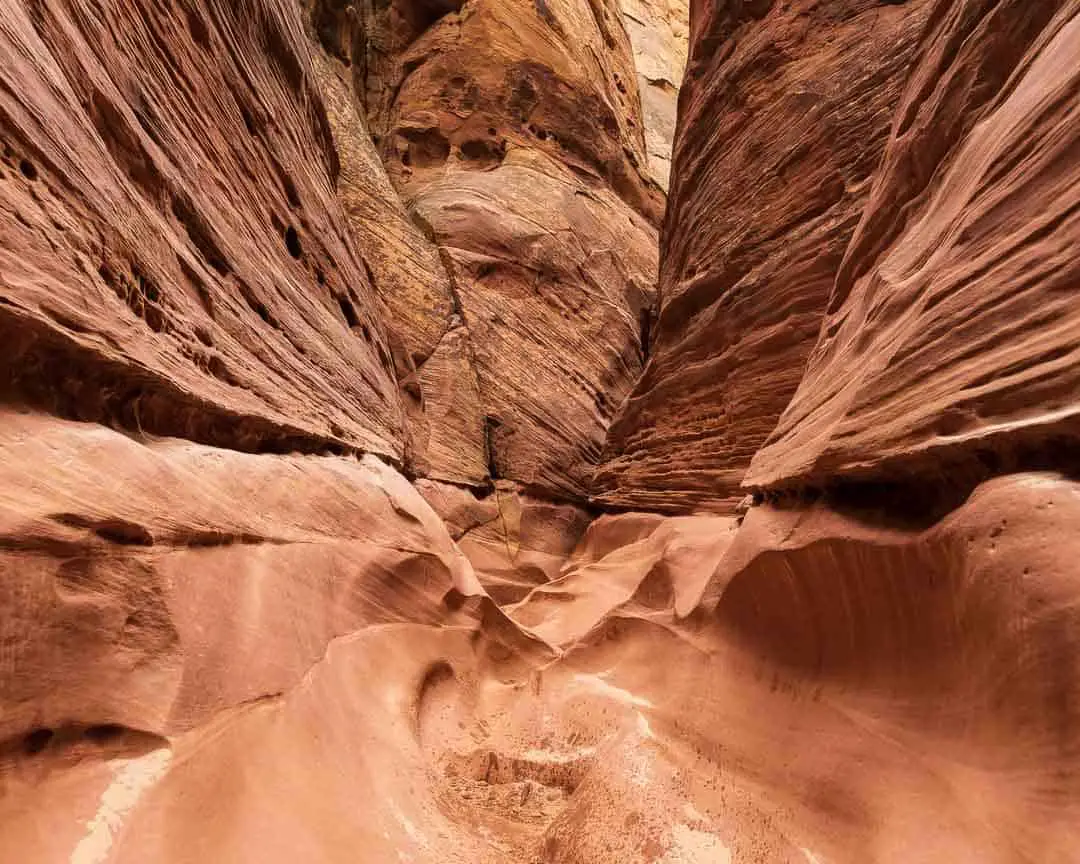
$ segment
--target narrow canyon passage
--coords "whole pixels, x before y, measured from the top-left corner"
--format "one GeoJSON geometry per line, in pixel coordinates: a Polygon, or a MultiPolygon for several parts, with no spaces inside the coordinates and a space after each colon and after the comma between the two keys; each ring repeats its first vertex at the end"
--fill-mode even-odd
{"type": "Polygon", "coordinates": [[[742,864],[750,862],[1076,862],[1080,852],[1080,500],[1080,304],[1080,0],[0,0],[0,861],[81,864],[328,862],[448,864],[742,864]]]}

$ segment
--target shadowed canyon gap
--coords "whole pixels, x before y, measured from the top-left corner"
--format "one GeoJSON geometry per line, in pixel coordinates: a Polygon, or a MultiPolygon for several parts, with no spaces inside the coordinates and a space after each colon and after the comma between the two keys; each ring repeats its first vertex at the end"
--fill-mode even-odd
{"type": "Polygon", "coordinates": [[[1080,0],[0,0],[0,861],[105,864],[304,861],[439,864],[739,864],[754,862],[1076,862],[1080,851],[1080,0]]]}

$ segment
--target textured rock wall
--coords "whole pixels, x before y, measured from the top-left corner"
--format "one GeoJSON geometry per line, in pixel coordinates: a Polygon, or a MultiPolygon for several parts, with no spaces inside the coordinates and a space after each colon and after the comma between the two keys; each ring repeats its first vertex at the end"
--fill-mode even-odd
{"type": "Polygon", "coordinates": [[[5,394],[72,416],[247,450],[362,449],[400,460],[405,455],[406,426],[379,304],[333,189],[341,168],[297,17],[271,1],[135,4],[26,3],[7,0],[0,23],[0,235],[2,386],[5,394]]]}
{"type": "Polygon", "coordinates": [[[1075,330],[1067,287],[1077,280],[1065,251],[1075,245],[1076,164],[1072,158],[1076,79],[1065,57],[1076,55],[1072,3],[848,3],[713,7],[697,8],[677,153],[678,169],[663,239],[659,316],[649,366],[612,427],[595,487],[597,502],[678,511],[702,507],[727,511],[741,496],[740,485],[829,485],[837,476],[898,478],[941,471],[938,460],[1055,467],[1055,458],[1038,451],[1067,449],[1071,428],[1075,330]]]}
{"type": "Polygon", "coordinates": [[[897,5],[865,0],[823,3],[810,0],[787,3],[696,4],[692,9],[692,47],[681,99],[682,111],[675,149],[675,168],[663,238],[659,319],[653,328],[650,364],[613,424],[594,488],[598,502],[683,512],[701,506],[724,510],[742,497],[739,487],[752,455],[765,440],[795,390],[817,336],[836,274],[862,213],[910,67],[917,56],[932,3],[920,0],[897,5]]]}
{"type": "Polygon", "coordinates": [[[455,472],[428,472],[440,480],[508,479],[548,495],[584,501],[610,418],[640,372],[642,321],[649,318],[655,283],[656,228],[664,204],[661,189],[651,177],[633,51],[616,4],[597,1],[431,3],[399,1],[376,8],[357,4],[346,14],[315,4],[313,20],[333,52],[349,61],[355,91],[364,104],[370,129],[391,179],[416,222],[439,247],[453,283],[453,312],[446,321],[446,338],[429,358],[417,358],[418,378],[431,423],[429,455],[432,467],[459,459],[455,472]],[[461,395],[470,367],[476,378],[476,394],[461,395]],[[436,427],[459,430],[452,438],[436,427]]]}
{"type": "Polygon", "coordinates": [[[1080,282],[1080,162],[1075,158],[1080,139],[1080,6],[1074,2],[998,3],[954,3],[938,21],[910,78],[866,209],[840,269],[821,336],[800,387],[765,448],[755,457],[746,481],[755,486],[817,483],[840,476],[921,482],[971,466],[989,473],[1028,466],[1075,468],[1080,386],[1080,315],[1074,290],[1080,282]]]}
{"type": "Polygon", "coordinates": [[[1075,306],[1080,0],[947,0],[694,3],[691,67],[664,236],[660,320],[651,313],[661,147],[653,145],[670,89],[639,82],[676,74],[678,6],[649,3],[264,0],[234,3],[0,0],[0,549],[0,860],[53,862],[414,861],[423,864],[691,864],[695,862],[1072,862],[1080,839],[1080,735],[1076,584],[1075,306]],[[721,509],[723,514],[601,513],[583,503],[610,417],[646,370],[609,436],[598,501],[655,510],[721,509]]]}

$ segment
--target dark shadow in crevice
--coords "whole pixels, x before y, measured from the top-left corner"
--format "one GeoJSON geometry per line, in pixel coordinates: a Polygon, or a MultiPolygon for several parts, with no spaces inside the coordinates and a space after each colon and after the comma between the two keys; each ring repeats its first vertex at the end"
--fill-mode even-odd
{"type": "Polygon", "coordinates": [[[754,504],[766,503],[782,509],[801,509],[821,499],[831,509],[857,521],[876,526],[908,530],[925,530],[965,503],[978,486],[996,477],[1019,473],[1052,472],[1072,480],[1080,480],[1080,430],[1053,429],[1015,430],[999,439],[954,446],[952,450],[924,453],[875,466],[873,475],[837,477],[753,490],[754,504]]]}

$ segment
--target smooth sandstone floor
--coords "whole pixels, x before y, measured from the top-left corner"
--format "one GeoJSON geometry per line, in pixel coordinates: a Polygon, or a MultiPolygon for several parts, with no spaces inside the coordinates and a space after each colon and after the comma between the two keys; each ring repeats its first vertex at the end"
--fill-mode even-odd
{"type": "MultiPolygon", "coordinates": [[[[377,595],[342,636],[325,630],[322,648],[255,697],[238,698],[240,682],[272,657],[290,656],[299,633],[237,607],[238,625],[263,650],[238,654],[229,643],[204,650],[234,684],[207,694],[158,729],[101,722],[56,724],[52,739],[8,739],[0,779],[0,860],[53,862],[463,862],[1070,861],[1077,839],[1075,604],[1069,563],[1045,548],[1078,515],[1080,487],[1054,474],[1014,475],[983,485],[961,508],[927,530],[911,531],[856,522],[820,506],[794,512],[755,507],[744,519],[605,516],[592,525],[560,576],[506,609],[515,625],[486,600],[432,510],[389,470],[368,467],[353,496],[369,482],[393,505],[375,529],[356,522],[353,532],[410,530],[438,548],[447,575],[412,593],[387,577],[365,585],[390,603],[382,617],[377,595]]],[[[40,578],[19,568],[26,550],[6,551],[5,579],[40,578]]],[[[184,623],[176,586],[171,604],[183,645],[198,634],[184,623]]],[[[21,697],[46,706],[55,696],[29,688],[21,697]]],[[[317,613],[310,594],[293,615],[317,613]]],[[[153,450],[177,458],[167,441],[153,450]]],[[[270,568],[304,567],[295,559],[270,568]]]]}

